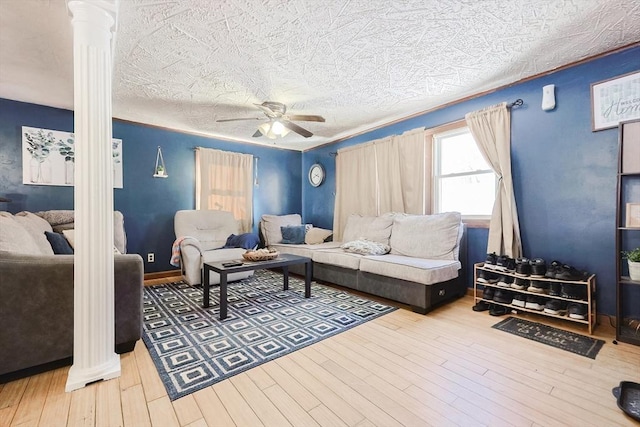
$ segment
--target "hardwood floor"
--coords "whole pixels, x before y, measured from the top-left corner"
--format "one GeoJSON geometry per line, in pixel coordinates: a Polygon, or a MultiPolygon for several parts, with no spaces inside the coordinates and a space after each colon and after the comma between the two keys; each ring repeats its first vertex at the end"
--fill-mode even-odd
{"type": "MultiPolygon", "coordinates": [[[[608,325],[599,325],[594,336],[607,341],[595,361],[490,328],[501,319],[471,311],[472,298],[466,297],[424,316],[401,309],[291,354],[269,362],[171,403],[143,342],[138,342],[134,351],[122,356],[122,376],[117,379],[93,384],[71,393],[64,392],[68,367],[0,385],[0,426],[192,426],[430,426],[452,425],[531,426],[626,426],[637,425],[619,410],[610,390],[622,380],[640,382],[640,347],[612,343],[613,331],[608,325]]],[[[545,317],[528,316],[533,320],[549,322],[545,317]]],[[[564,322],[556,324],[567,329],[574,325],[564,322]]],[[[571,329],[586,335],[585,329],[571,329]]]]}

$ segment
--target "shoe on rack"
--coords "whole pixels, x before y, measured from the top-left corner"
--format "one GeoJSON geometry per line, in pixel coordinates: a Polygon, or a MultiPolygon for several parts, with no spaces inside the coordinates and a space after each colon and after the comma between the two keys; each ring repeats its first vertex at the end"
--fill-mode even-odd
{"type": "Polygon", "coordinates": [[[481,301],[478,301],[472,308],[473,311],[478,312],[486,311],[490,309],[491,305],[485,301],[481,301]]]}
{"type": "Polygon", "coordinates": [[[528,295],[526,298],[525,308],[532,309],[532,310],[541,311],[544,309],[545,303],[544,299],[540,297],[533,295],[528,295]]]}
{"type": "Polygon", "coordinates": [[[589,273],[585,271],[580,271],[571,266],[565,264],[561,266],[560,270],[556,272],[556,279],[566,280],[571,281],[585,281],[589,278],[589,273]]]}
{"type": "Polygon", "coordinates": [[[575,319],[586,320],[587,316],[587,308],[585,304],[573,303],[568,305],[568,317],[575,319]]]}
{"type": "Polygon", "coordinates": [[[511,285],[511,288],[519,290],[524,290],[528,288],[529,286],[529,280],[520,277],[516,277],[514,281],[511,285]]]}
{"type": "Polygon", "coordinates": [[[561,283],[557,282],[550,282],[549,285],[549,295],[552,296],[561,296],[561,283]]]}
{"type": "Polygon", "coordinates": [[[496,264],[496,270],[503,271],[514,271],[515,269],[515,261],[514,259],[507,256],[501,255],[502,256],[498,256],[496,264]]]}
{"type": "Polygon", "coordinates": [[[493,300],[495,291],[495,289],[491,287],[485,287],[483,291],[483,296],[481,297],[485,300],[493,300]]]}
{"type": "Polygon", "coordinates": [[[576,300],[586,300],[587,296],[586,292],[587,290],[585,285],[576,284],[572,284],[562,283],[561,288],[560,297],[576,300]]]}
{"type": "Polygon", "coordinates": [[[509,291],[506,291],[501,289],[497,289],[495,292],[494,297],[494,301],[501,303],[508,304],[512,303],[513,297],[513,293],[509,291]]]}
{"type": "Polygon", "coordinates": [[[531,271],[531,267],[529,259],[523,257],[515,260],[515,273],[516,275],[526,277],[530,275],[531,271]]]}
{"type": "Polygon", "coordinates": [[[497,285],[502,287],[509,288],[513,282],[513,277],[511,276],[501,275],[498,280],[497,285]]]}
{"type": "Polygon", "coordinates": [[[549,282],[537,280],[530,280],[530,285],[528,289],[529,292],[532,292],[541,294],[545,294],[549,292],[549,282]]]}
{"type": "Polygon", "coordinates": [[[555,315],[562,316],[566,315],[567,311],[567,304],[565,301],[554,299],[550,299],[552,300],[547,301],[544,307],[544,312],[555,315]]]}
{"type": "Polygon", "coordinates": [[[545,277],[550,278],[557,278],[556,276],[560,271],[562,267],[562,263],[558,261],[554,260],[547,266],[547,270],[545,274],[545,277]]]}
{"type": "Polygon", "coordinates": [[[511,311],[508,307],[497,305],[493,305],[493,306],[490,310],[489,314],[492,316],[501,316],[507,314],[511,311]]]}
{"type": "Polygon", "coordinates": [[[480,270],[479,272],[477,281],[481,283],[495,283],[498,281],[498,277],[496,274],[489,272],[485,270],[480,270]]]}
{"type": "Polygon", "coordinates": [[[544,259],[540,258],[536,258],[530,261],[531,271],[531,277],[538,278],[544,278],[546,273],[546,263],[544,259]]]}
{"type": "Polygon", "coordinates": [[[511,303],[513,306],[522,307],[524,308],[526,304],[526,299],[525,295],[517,293],[514,296],[511,303]]]}
{"type": "Polygon", "coordinates": [[[486,259],[483,266],[486,268],[491,269],[495,269],[497,260],[497,256],[494,251],[493,253],[487,254],[486,259]]]}

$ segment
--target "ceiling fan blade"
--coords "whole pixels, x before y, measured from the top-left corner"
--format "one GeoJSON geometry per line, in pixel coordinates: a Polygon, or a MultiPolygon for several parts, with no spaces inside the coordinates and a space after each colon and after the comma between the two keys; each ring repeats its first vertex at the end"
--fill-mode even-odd
{"type": "Polygon", "coordinates": [[[256,138],[254,137],[259,137],[263,135],[261,131],[258,129],[252,136],[252,137],[256,138]]]}
{"type": "Polygon", "coordinates": [[[306,138],[310,137],[314,134],[309,131],[287,120],[280,120],[281,123],[287,128],[297,133],[306,138]]]}
{"type": "Polygon", "coordinates": [[[264,120],[264,117],[259,118],[253,117],[251,118],[240,118],[224,119],[220,119],[215,121],[218,122],[227,122],[234,121],[253,120],[264,120]]]}
{"type": "Polygon", "coordinates": [[[259,108],[270,118],[276,117],[276,115],[272,109],[267,105],[266,106],[264,102],[263,104],[253,104],[255,105],[259,108]]]}
{"type": "Polygon", "coordinates": [[[325,121],[324,117],[316,115],[289,115],[287,117],[289,120],[300,121],[324,122],[326,122],[325,121]]]}

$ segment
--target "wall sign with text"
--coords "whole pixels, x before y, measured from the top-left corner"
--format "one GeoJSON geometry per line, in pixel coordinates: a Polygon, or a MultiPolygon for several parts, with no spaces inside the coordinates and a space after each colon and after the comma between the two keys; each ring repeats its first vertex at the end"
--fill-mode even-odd
{"type": "Polygon", "coordinates": [[[592,116],[592,130],[595,131],[616,127],[621,122],[640,118],[640,72],[635,72],[611,79],[591,84],[592,116]]]}

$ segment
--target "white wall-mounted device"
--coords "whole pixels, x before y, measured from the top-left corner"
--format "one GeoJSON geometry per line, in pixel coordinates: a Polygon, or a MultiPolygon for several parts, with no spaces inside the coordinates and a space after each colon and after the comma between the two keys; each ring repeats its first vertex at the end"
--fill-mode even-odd
{"type": "Polygon", "coordinates": [[[549,111],[554,109],[556,104],[555,101],[555,85],[551,84],[543,87],[543,93],[541,109],[545,111],[549,111]]]}

